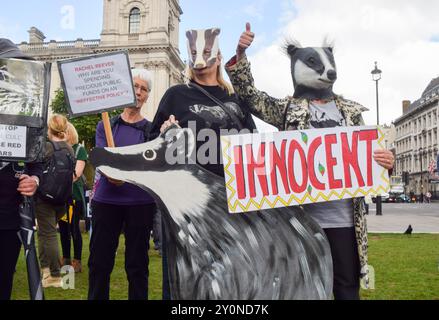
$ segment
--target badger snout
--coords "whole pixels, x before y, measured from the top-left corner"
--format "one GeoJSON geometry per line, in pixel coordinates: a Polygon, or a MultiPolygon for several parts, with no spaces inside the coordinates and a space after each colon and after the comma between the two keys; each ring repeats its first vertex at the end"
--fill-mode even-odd
{"type": "Polygon", "coordinates": [[[90,161],[92,165],[96,168],[100,166],[107,165],[108,155],[111,153],[109,152],[103,148],[93,148],[91,151],[89,158],[90,161]]]}
{"type": "Polygon", "coordinates": [[[329,80],[335,82],[337,79],[337,72],[334,70],[332,69],[327,72],[327,76],[329,80]]]}
{"type": "Polygon", "coordinates": [[[90,160],[93,166],[96,168],[103,166],[107,166],[113,168],[126,171],[141,170],[145,170],[145,162],[141,154],[130,154],[126,152],[119,153],[117,148],[112,151],[102,148],[94,148],[90,154],[90,160]]]}

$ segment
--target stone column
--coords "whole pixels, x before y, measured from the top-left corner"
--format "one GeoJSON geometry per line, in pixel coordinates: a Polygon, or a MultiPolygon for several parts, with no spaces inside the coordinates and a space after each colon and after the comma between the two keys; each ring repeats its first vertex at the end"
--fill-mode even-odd
{"type": "Polygon", "coordinates": [[[142,112],[149,120],[153,119],[157,110],[162,97],[166,91],[170,86],[169,80],[170,66],[168,62],[161,61],[159,62],[149,62],[145,63],[145,68],[149,70],[152,74],[153,80],[153,88],[147,103],[142,112]]]}

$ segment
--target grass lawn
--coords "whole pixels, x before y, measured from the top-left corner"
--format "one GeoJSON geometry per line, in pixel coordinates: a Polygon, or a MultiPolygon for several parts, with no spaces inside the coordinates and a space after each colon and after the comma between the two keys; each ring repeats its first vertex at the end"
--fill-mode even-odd
{"type": "MultiPolygon", "coordinates": [[[[404,299],[408,300],[423,299],[439,300],[439,235],[421,234],[415,234],[411,236],[383,234],[370,234],[369,263],[375,269],[375,289],[361,292],[363,299],[374,300],[390,299],[395,300],[404,299]]],[[[111,299],[120,300],[126,300],[128,289],[124,267],[124,239],[122,235],[111,281],[111,299]]],[[[75,290],[52,289],[45,289],[45,297],[49,300],[83,300],[87,298],[87,282],[88,273],[85,259],[84,264],[84,272],[76,275],[75,284],[75,290]]],[[[149,295],[151,300],[161,300],[161,258],[153,248],[150,252],[150,272],[149,295]]],[[[17,267],[12,298],[16,300],[28,300],[28,295],[27,277],[24,257],[22,252],[17,267]]],[[[83,256],[88,258],[88,246],[89,240],[88,235],[84,235],[84,249],[83,256]]]]}
{"type": "Polygon", "coordinates": [[[375,270],[375,290],[362,291],[362,299],[383,300],[439,300],[439,234],[414,234],[410,236],[404,235],[378,234],[371,234],[369,237],[369,263],[375,270]]]}

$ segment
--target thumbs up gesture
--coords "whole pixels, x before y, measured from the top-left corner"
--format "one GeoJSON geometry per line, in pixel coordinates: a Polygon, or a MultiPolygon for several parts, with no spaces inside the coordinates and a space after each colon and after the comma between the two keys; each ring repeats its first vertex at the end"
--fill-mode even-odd
{"type": "Polygon", "coordinates": [[[242,33],[240,38],[239,41],[236,53],[237,55],[237,60],[239,60],[244,56],[246,49],[250,47],[254,39],[255,35],[252,31],[251,33],[251,27],[250,23],[246,23],[246,31],[242,33]]]}

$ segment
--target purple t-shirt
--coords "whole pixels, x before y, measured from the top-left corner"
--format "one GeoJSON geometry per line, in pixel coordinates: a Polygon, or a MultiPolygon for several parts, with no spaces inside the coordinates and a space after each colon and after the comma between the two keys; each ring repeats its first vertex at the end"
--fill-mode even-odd
{"type": "MultiPolygon", "coordinates": [[[[109,182],[107,178],[102,175],[96,185],[96,189],[93,200],[102,203],[118,205],[141,205],[153,203],[154,199],[144,190],[134,185],[127,183],[119,187],[109,182]]],[[[142,121],[134,124],[126,125],[122,123],[124,121],[118,121],[113,128],[113,136],[116,147],[122,147],[144,143],[144,131],[137,128],[142,128],[147,122],[146,118],[142,121]]],[[[107,147],[104,126],[102,122],[99,122],[96,132],[96,147],[107,147]]]]}

